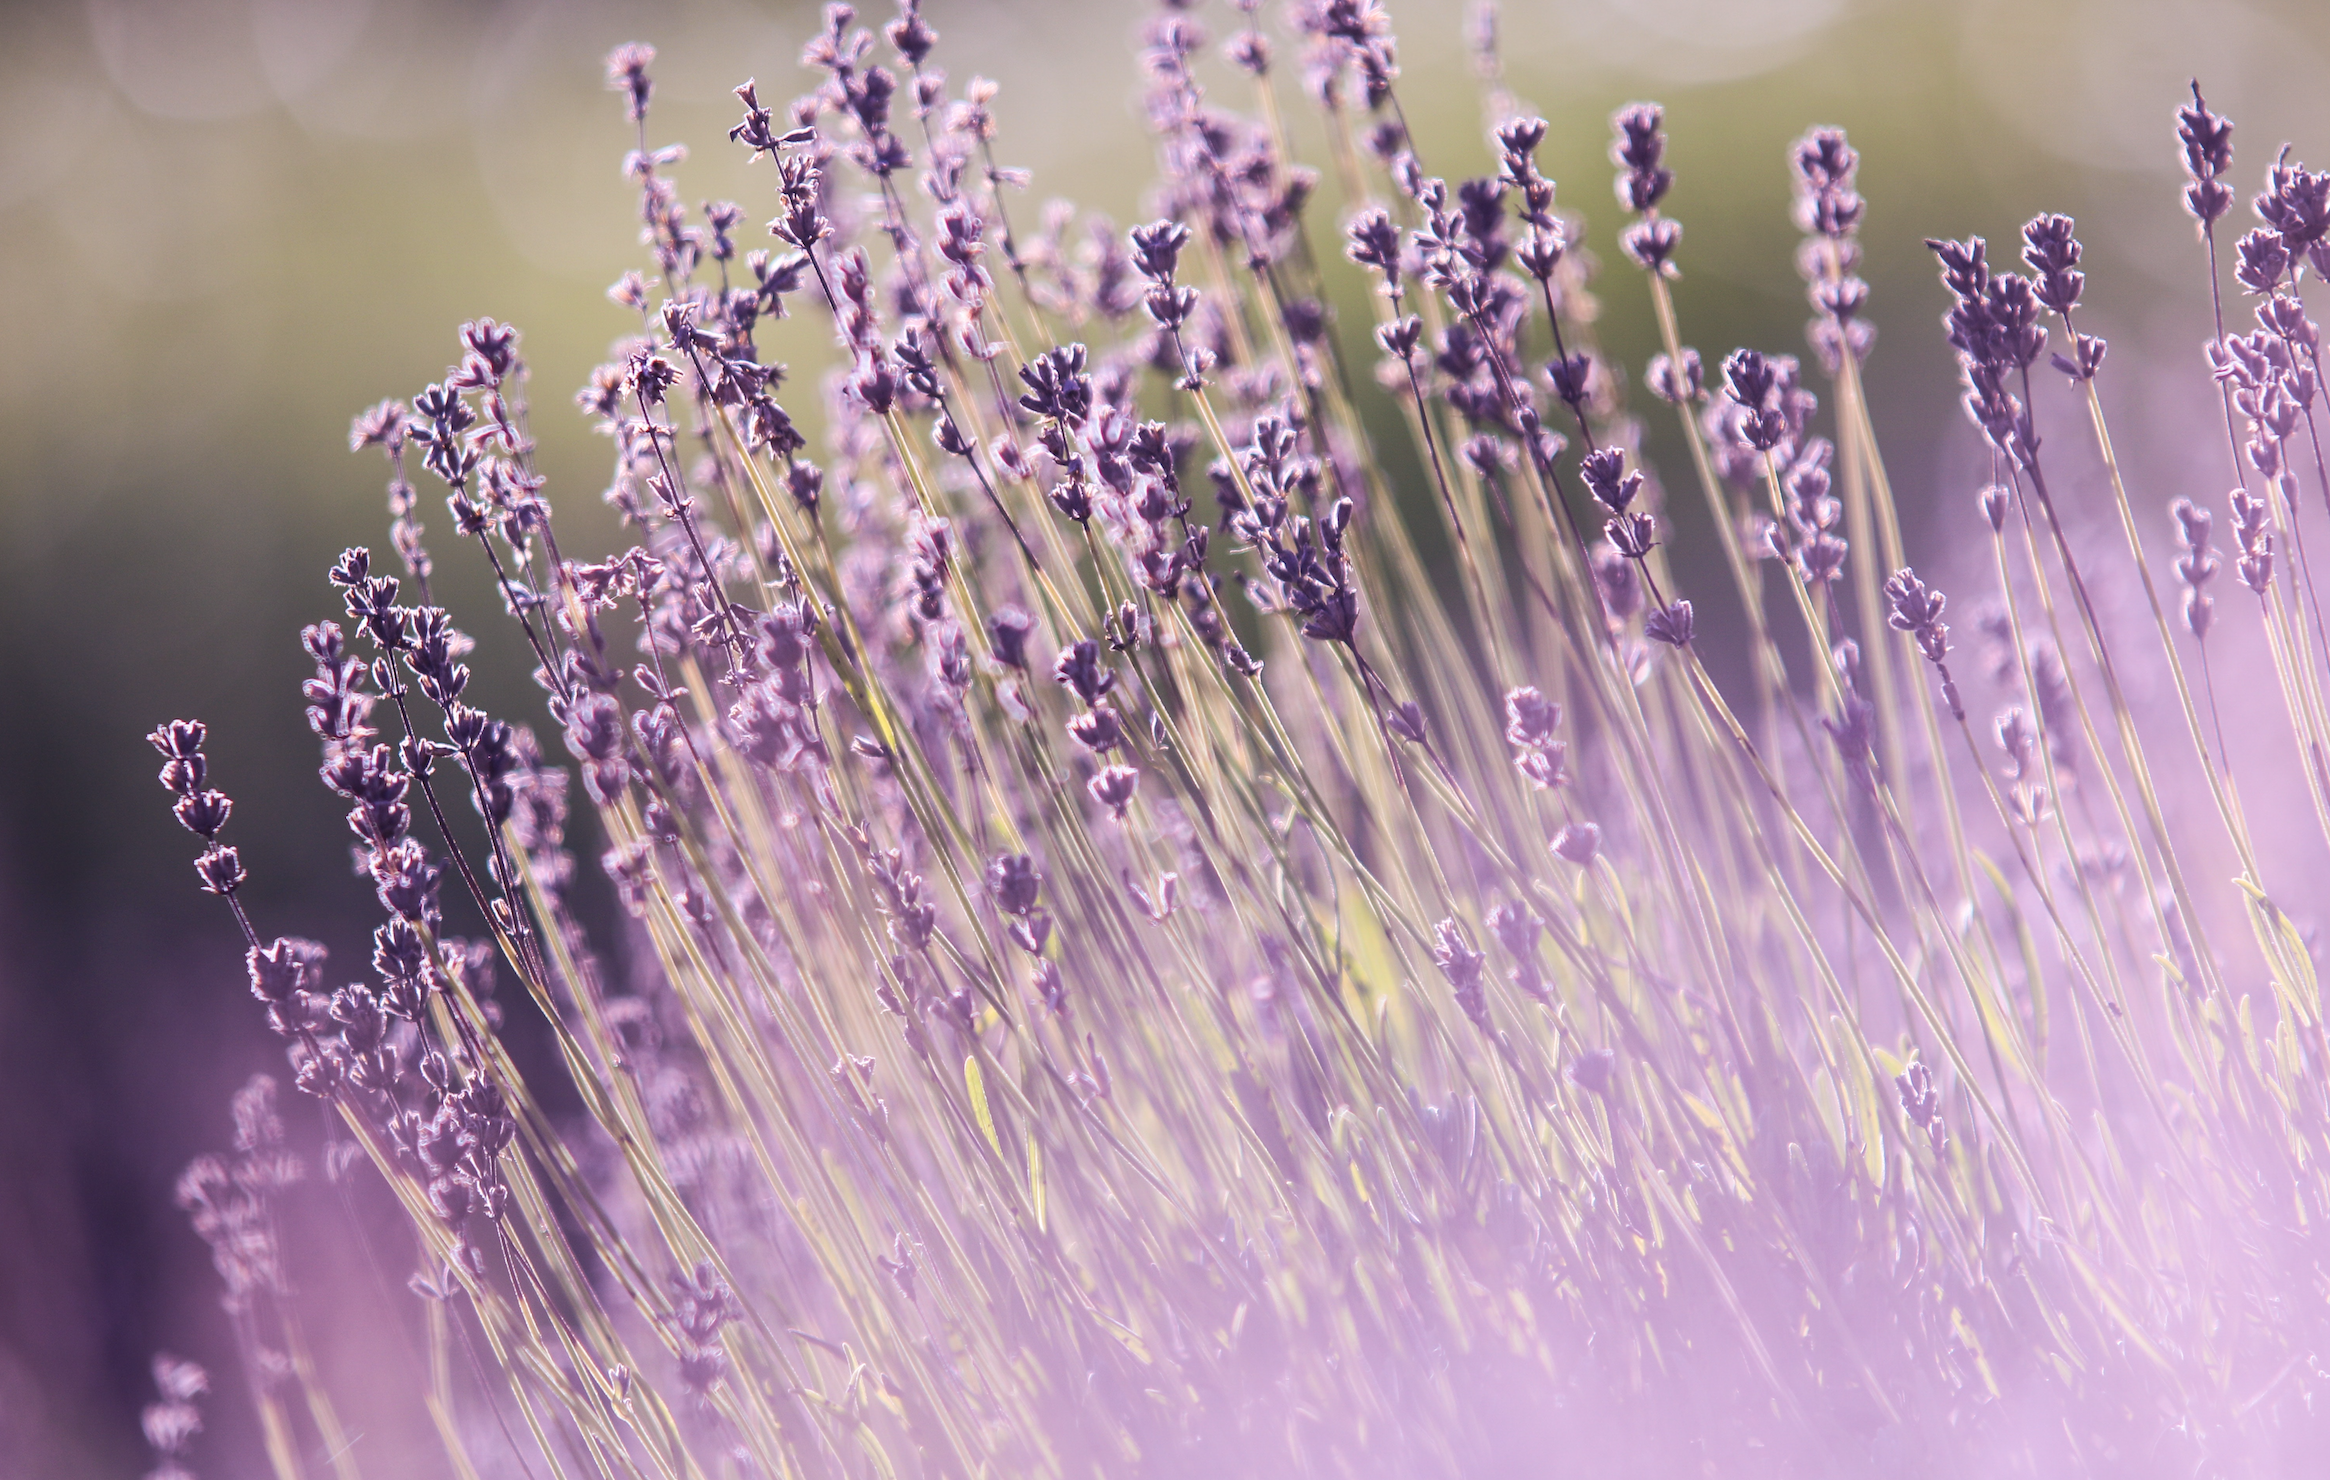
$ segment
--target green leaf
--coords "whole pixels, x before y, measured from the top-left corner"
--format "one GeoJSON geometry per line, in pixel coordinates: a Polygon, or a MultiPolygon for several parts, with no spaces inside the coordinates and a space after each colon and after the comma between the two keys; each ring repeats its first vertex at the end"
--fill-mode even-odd
{"type": "Polygon", "coordinates": [[[1030,1125],[1026,1133],[1026,1147],[1028,1175],[1033,1212],[1039,1230],[1048,1232],[1047,1208],[1042,1156],[1040,1145],[1030,1125]]]}
{"type": "Polygon", "coordinates": [[[985,1137],[999,1159],[1003,1156],[1000,1143],[984,1087],[983,1073],[975,1055],[966,1058],[964,1072],[974,1115],[985,1137]]]}

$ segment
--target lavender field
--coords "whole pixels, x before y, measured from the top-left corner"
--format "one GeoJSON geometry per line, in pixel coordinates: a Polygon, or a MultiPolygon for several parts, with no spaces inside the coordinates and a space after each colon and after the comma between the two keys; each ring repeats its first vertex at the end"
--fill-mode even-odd
{"type": "Polygon", "coordinates": [[[1481,4],[781,7],[125,5],[11,12],[0,236],[15,282],[5,418],[9,786],[0,795],[1,1472],[132,1476],[2309,1476],[2330,1427],[2330,1078],[2318,881],[2330,859],[2330,634],[2306,547],[2330,540],[2319,284],[2330,272],[2330,121],[2315,102],[2330,26],[2301,7],[1481,4]]]}

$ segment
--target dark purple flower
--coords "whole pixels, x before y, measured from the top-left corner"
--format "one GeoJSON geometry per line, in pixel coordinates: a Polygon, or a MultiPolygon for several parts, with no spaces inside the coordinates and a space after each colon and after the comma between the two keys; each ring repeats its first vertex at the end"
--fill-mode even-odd
{"type": "Polygon", "coordinates": [[[1029,392],[1018,399],[1021,407],[1036,416],[1080,426],[1092,410],[1092,382],[1086,370],[1087,350],[1081,343],[1051,349],[1020,368],[1019,375],[1029,392]]]}
{"type": "Polygon", "coordinates": [[[1445,919],[1435,927],[1432,953],[1436,964],[1450,984],[1458,1006],[1477,1027],[1485,1030],[1489,1027],[1483,981],[1484,955],[1469,945],[1459,924],[1454,919],[1445,919]]]}
{"type": "Polygon", "coordinates": [[[1688,646],[1692,640],[1694,625],[1693,607],[1689,600],[1679,599],[1645,616],[1644,633],[1653,641],[1679,648],[1688,646]]]}
{"type": "Polygon", "coordinates": [[[1662,107],[1652,103],[1631,103],[1612,115],[1613,139],[1610,158],[1623,170],[1616,182],[1618,198],[1631,212],[1644,213],[1654,210],[1671,187],[1674,176],[1662,166],[1665,144],[1662,107]]]}
{"type": "Polygon", "coordinates": [[[315,941],[282,936],[263,947],[251,947],[246,957],[253,994],[260,1000],[272,1004],[285,1002],[298,992],[313,992],[321,986],[323,966],[327,955],[325,948],[315,941]]]}
{"type": "Polygon", "coordinates": [[[1582,407],[1590,396],[1594,362],[1589,352],[1578,350],[1549,361],[1545,367],[1544,373],[1557,398],[1574,409],[1582,407]]]}
{"type": "Polygon", "coordinates": [[[1494,132],[1509,178],[1534,172],[1533,157],[1549,131],[1549,124],[1542,117],[1512,119],[1500,124],[1494,132]]]}
{"type": "MultiPolygon", "coordinates": [[[[193,761],[199,759],[206,740],[206,726],[199,720],[174,720],[159,726],[147,736],[150,743],[168,759],[193,761]]],[[[199,774],[193,784],[200,785],[199,774]]]]}
{"type": "Polygon", "coordinates": [[[1646,513],[1635,511],[1618,515],[1608,520],[1605,526],[1605,534],[1612,547],[1629,560],[1644,560],[1655,545],[1656,522],[1646,513]]]}
{"type": "Polygon", "coordinates": [[[1581,477],[1596,500],[1613,514],[1625,513],[1642,488],[1644,480],[1641,472],[1626,472],[1624,454],[1615,448],[1600,448],[1585,455],[1580,464],[1581,477]]]}
{"type": "Polygon", "coordinates": [[[988,624],[992,655],[999,664],[1024,672],[1028,666],[1027,641],[1035,625],[1034,618],[1023,609],[1014,605],[1002,607],[989,615],[988,624]]]}
{"type": "Polygon", "coordinates": [[[1810,130],[1792,145],[1790,160],[1795,179],[1797,225],[1801,231],[1839,243],[1854,234],[1866,203],[1853,187],[1859,159],[1840,128],[1821,127],[1810,130]]]}
{"type": "Polygon", "coordinates": [[[1929,239],[1925,243],[1936,255],[1941,265],[1943,282],[1954,297],[1963,300],[1980,300],[1988,290],[1989,274],[1986,262],[1986,244],[1981,237],[1973,237],[1963,242],[1929,239]]]}
{"type": "Polygon", "coordinates": [[[1138,788],[1140,773],[1130,766],[1112,765],[1101,770],[1088,781],[1087,790],[1095,802],[1109,809],[1119,821],[1123,820],[1138,788]]]}
{"type": "Polygon", "coordinates": [[[1124,739],[1122,723],[1114,709],[1106,703],[1101,703],[1070,719],[1067,726],[1072,737],[1086,748],[1098,754],[1104,754],[1118,747],[1124,739]]]}
{"type": "Polygon", "coordinates": [[[1386,290],[1396,297],[1400,289],[1401,269],[1401,250],[1399,229],[1382,207],[1370,207],[1354,217],[1347,228],[1347,254],[1354,263],[1374,269],[1384,277],[1386,290]]]}
{"type": "Polygon", "coordinates": [[[2247,292],[2260,295],[2272,293],[2290,267],[2291,259],[2285,238],[2277,232],[2262,228],[2246,233],[2237,244],[2236,278],[2247,292]]]}
{"type": "Polygon", "coordinates": [[[195,866],[205,891],[225,896],[232,896],[247,878],[235,847],[213,845],[198,857],[195,866]]]}
{"type": "Polygon", "coordinates": [[[1912,1061],[1903,1073],[1895,1076],[1898,1098],[1905,1116],[1912,1124],[1925,1132],[1935,1154],[1939,1156],[1947,1145],[1947,1137],[1942,1121],[1941,1098],[1928,1065],[1921,1061],[1912,1061]]]}
{"type": "Polygon", "coordinates": [[[2268,174],[2266,190],[2252,200],[2256,214],[2280,235],[2284,250],[2293,260],[2330,233],[2330,171],[2316,172],[2285,160],[2277,161],[2268,174]]]}
{"type": "Polygon", "coordinates": [[[1377,326],[1376,341],[1386,353],[1404,362],[1408,361],[1414,354],[1423,332],[1421,317],[1410,315],[1377,326]]]}
{"type": "Polygon", "coordinates": [[[1113,688],[1116,676],[1101,664],[1098,644],[1091,639],[1081,639],[1060,651],[1054,666],[1054,679],[1072,690],[1087,707],[1095,704],[1113,688]]]}
{"type": "Polygon", "coordinates": [[[2193,103],[2178,110],[2178,136],[2183,148],[2186,170],[2192,181],[2185,193],[2186,208],[2206,226],[2212,226],[2231,206],[2233,194],[2220,178],[2231,168],[2233,123],[2209,110],[2196,80],[2192,85],[2193,103]]]}
{"type": "Polygon", "coordinates": [[[1680,223],[1664,216],[1632,223],[1620,232],[1621,249],[1641,268],[1670,278],[1678,274],[1671,259],[1678,246],[1682,230],[1680,223]]]}
{"type": "Polygon", "coordinates": [[[1787,412],[1778,404],[1779,372],[1774,363],[1753,349],[1736,350],[1725,362],[1726,394],[1739,411],[1733,430],[1743,445],[1767,453],[1778,447],[1789,435],[1787,412]]]}
{"type": "Polygon", "coordinates": [[[1601,836],[1599,825],[1588,821],[1567,824],[1558,832],[1550,845],[1551,851],[1572,864],[1583,867],[1591,863],[1598,852],[1601,836]]]}
{"type": "Polygon", "coordinates": [[[1034,909],[1039,895],[1041,877],[1032,858],[1024,854],[999,855],[990,861],[987,872],[988,888],[998,910],[1007,916],[1024,917],[1034,909]]]}
{"type": "Polygon", "coordinates": [[[1645,372],[1645,384],[1659,398],[1678,405],[1696,402],[1704,393],[1704,372],[1699,354],[1695,349],[1683,347],[1679,364],[1663,352],[1653,357],[1645,372]]]}
{"type": "Polygon", "coordinates": [[[204,790],[183,795],[174,806],[174,815],[187,829],[208,841],[214,841],[231,814],[232,803],[226,795],[215,790],[204,790]]]}
{"type": "Polygon", "coordinates": [[[1558,231],[1536,232],[1514,251],[1515,260],[1530,277],[1542,284],[1552,277],[1567,251],[1566,241],[1558,231]]]}
{"type": "Polygon", "coordinates": [[[2074,234],[2072,218],[2059,214],[2043,214],[2031,220],[2023,229],[2023,258],[2036,277],[2035,294],[2040,302],[2058,315],[2067,314],[2076,304],[2084,283],[2084,275],[2076,270],[2083,251],[2074,234]]]}
{"type": "Polygon", "coordinates": [[[1507,718],[1506,737],[1509,743],[1517,747],[1540,748],[1551,742],[1561,721],[1561,705],[1547,699],[1535,687],[1516,687],[1505,695],[1505,706],[1507,718]]]}
{"type": "Polygon", "coordinates": [[[1178,221],[1162,220],[1133,229],[1130,234],[1133,265],[1142,276],[1161,286],[1170,286],[1175,278],[1180,253],[1189,240],[1189,229],[1178,221]]]}
{"type": "Polygon", "coordinates": [[[902,58],[912,67],[920,67],[936,44],[939,35],[922,19],[919,0],[905,0],[901,7],[904,13],[885,28],[885,37],[902,58]]]}
{"type": "Polygon", "coordinates": [[[409,415],[403,403],[389,398],[374,405],[353,419],[350,432],[350,450],[355,451],[367,446],[379,445],[392,454],[401,449],[409,428],[409,415]]]}
{"type": "Polygon", "coordinates": [[[645,118],[654,87],[647,71],[657,54],[652,46],[641,43],[628,43],[615,48],[606,57],[605,64],[608,88],[625,93],[629,120],[636,124],[645,118]]]}

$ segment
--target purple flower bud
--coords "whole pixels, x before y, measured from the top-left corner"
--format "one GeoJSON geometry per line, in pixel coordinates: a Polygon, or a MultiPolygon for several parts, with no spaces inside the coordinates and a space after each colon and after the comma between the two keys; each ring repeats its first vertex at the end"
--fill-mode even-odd
{"type": "Polygon", "coordinates": [[[174,814],[184,827],[208,841],[213,841],[228,819],[233,805],[227,796],[215,789],[184,794],[174,807],[174,814]]]}
{"type": "Polygon", "coordinates": [[[1634,103],[1621,108],[1612,116],[1613,138],[1611,160],[1623,170],[1616,182],[1618,198],[1631,212],[1642,213],[1654,209],[1672,186],[1673,175],[1662,166],[1665,140],[1662,130],[1663,110],[1655,103],[1634,103]]]}
{"type": "Polygon", "coordinates": [[[411,922],[402,918],[392,918],[375,929],[373,965],[384,981],[393,984],[418,981],[422,978],[427,961],[424,943],[411,922]]]}
{"type": "Polygon", "coordinates": [[[1086,371],[1087,351],[1081,343],[1053,348],[1019,369],[1019,377],[1030,389],[1018,399],[1020,406],[1034,416],[1079,425],[1089,417],[1092,407],[1092,383],[1086,371]]]}
{"type": "Polygon", "coordinates": [[[634,393],[650,407],[660,405],[671,387],[678,380],[678,373],[671,363],[660,356],[643,350],[634,356],[627,366],[627,378],[634,393]]]}
{"type": "Polygon", "coordinates": [[[1750,411],[1761,411],[1770,404],[1776,383],[1776,373],[1767,358],[1758,351],[1743,348],[1734,352],[1724,363],[1727,396],[1736,404],[1750,411]]]}
{"type": "Polygon", "coordinates": [[[1930,588],[1909,568],[1904,568],[1890,576],[1883,587],[1889,605],[1888,622],[1896,631],[1917,632],[1939,620],[1946,606],[1946,595],[1930,588]]]}
{"type": "Polygon", "coordinates": [[[1040,889],[1041,877],[1032,858],[1023,853],[996,856],[990,863],[987,872],[988,887],[999,911],[1007,916],[1022,917],[1034,909],[1040,889]]]}
{"type": "Polygon", "coordinates": [[[904,14],[885,27],[885,36],[903,59],[912,67],[918,67],[925,61],[938,40],[938,34],[922,18],[918,3],[909,3],[904,14]]]}
{"type": "Polygon", "coordinates": [[[1490,933],[1509,954],[1524,961],[1533,958],[1544,927],[1542,922],[1524,906],[1507,901],[1493,909],[1486,918],[1485,923],[1490,933]]]}
{"type": "Polygon", "coordinates": [[[183,798],[190,798],[201,789],[207,773],[207,761],[201,754],[197,753],[186,757],[167,760],[159,773],[160,783],[168,790],[183,798]]]}
{"type": "Polygon", "coordinates": [[[1379,326],[1376,331],[1377,342],[1386,353],[1404,362],[1412,356],[1421,337],[1423,326],[1420,317],[1411,315],[1379,326]]]}
{"type": "Polygon", "coordinates": [[[1054,679],[1074,692],[1087,707],[1096,703],[1113,688],[1116,675],[1103,667],[1100,661],[1098,644],[1090,639],[1081,639],[1060,651],[1054,666],[1054,679]]]}
{"type": "Polygon", "coordinates": [[[264,947],[251,948],[246,957],[253,994],[261,1001],[273,1004],[286,1002],[297,992],[315,990],[320,984],[326,950],[320,943],[299,938],[280,937],[264,947]]]}
{"type": "Polygon", "coordinates": [[[1505,695],[1505,707],[1508,721],[1505,734],[1509,743],[1517,747],[1540,748],[1551,742],[1561,721],[1561,705],[1544,697],[1535,687],[1516,687],[1505,695]]]}
{"type": "Polygon", "coordinates": [[[1124,732],[1120,718],[1109,704],[1100,703],[1070,720],[1067,727],[1072,737],[1085,747],[1097,754],[1104,754],[1118,747],[1123,742],[1124,732]]]}
{"type": "Polygon", "coordinates": [[[617,47],[608,54],[605,63],[608,89],[626,93],[628,118],[636,124],[645,118],[654,85],[646,72],[657,54],[652,46],[641,43],[628,43],[617,47]]]}
{"type": "Polygon", "coordinates": [[[1644,633],[1651,640],[1677,648],[1687,647],[1691,643],[1694,629],[1693,605],[1686,599],[1679,599],[1645,616],[1644,633]]]}
{"type": "Polygon", "coordinates": [[[205,891],[230,897],[241,887],[247,876],[235,848],[213,845],[196,860],[195,866],[205,891]]]}
{"type": "Polygon", "coordinates": [[[353,419],[350,431],[350,450],[355,451],[367,446],[379,445],[392,455],[402,448],[409,428],[409,417],[404,404],[389,398],[374,405],[353,419]]]}
{"type": "Polygon", "coordinates": [[[2267,189],[2253,199],[2253,209],[2280,237],[2284,252],[2293,260],[2303,256],[2310,246],[2330,235],[2330,172],[2309,171],[2300,164],[2287,161],[2286,156],[2268,172],[2267,189]]]}
{"type": "Polygon", "coordinates": [[[200,720],[175,720],[159,726],[147,736],[150,743],[167,758],[185,760],[198,760],[206,738],[206,728],[200,720]]]}
{"type": "Polygon", "coordinates": [[[1515,260],[1532,279],[1544,283],[1552,277],[1567,252],[1566,242],[1558,231],[1533,233],[1514,253],[1515,260]]]}
{"type": "Polygon", "coordinates": [[[1583,406],[1589,395],[1594,365],[1593,359],[1587,351],[1580,350],[1548,362],[1544,372],[1557,397],[1574,410],[1583,406]]]}
{"type": "Polygon", "coordinates": [[[2042,214],[2025,225],[2023,259],[2037,277],[2036,295],[2041,303],[2058,314],[2067,314],[2078,300],[2085,276],[2076,270],[2083,250],[2073,233],[2075,225],[2070,217],[2058,214],[2042,214]]]}
{"type": "Polygon", "coordinates": [[[2233,122],[2210,111],[2196,81],[2192,84],[2193,103],[2178,110],[2178,136],[2183,147],[2186,170],[2193,183],[2184,194],[2188,210],[2207,227],[2223,216],[2232,204],[2232,191],[2219,178],[2231,168],[2233,122]]]}
{"type": "Polygon", "coordinates": [[[1557,834],[1550,845],[1552,852],[1580,868],[1589,865],[1598,853],[1601,831],[1598,825],[1589,820],[1565,825],[1557,834]]]}
{"type": "Polygon", "coordinates": [[[1640,491],[1644,481],[1640,472],[1626,473],[1624,455],[1618,449],[1605,447],[1586,454],[1580,465],[1581,477],[1594,497],[1613,514],[1624,514],[1640,491]]]}
{"type": "Polygon", "coordinates": [[[1598,1096],[1607,1097],[1614,1079],[1616,1060],[1614,1049],[1598,1048],[1586,1051],[1570,1061],[1565,1070],[1566,1076],[1578,1087],[1598,1096]]]}
{"type": "Polygon", "coordinates": [[[1650,515],[1637,511],[1614,516],[1605,526],[1605,533],[1612,547],[1629,560],[1643,560],[1655,545],[1655,523],[1650,515]]]}
{"type": "Polygon", "coordinates": [[[2237,244],[2236,278],[2249,293],[2262,295],[2273,292],[2288,269],[2290,256],[2282,235],[2261,227],[2244,235],[2237,244]]]}
{"type": "Polygon", "coordinates": [[[1979,505],[1984,518],[1995,534],[2002,533],[2011,504],[2011,492],[2006,486],[1993,484],[1983,489],[1979,496],[1979,505]]]}
{"type": "Polygon", "coordinates": [[[1665,277],[1677,277],[1678,271],[1670,260],[1679,245],[1683,227],[1671,217],[1660,217],[1630,224],[1620,232],[1620,246],[1631,260],[1644,269],[1665,277]]]}
{"type": "Polygon", "coordinates": [[[1026,671],[1028,664],[1027,641],[1035,625],[1034,618],[1016,605],[1007,605],[990,614],[988,624],[992,655],[997,662],[1012,669],[1026,671]]]}
{"type": "Polygon", "coordinates": [[[1511,119],[1497,127],[1495,135],[1501,154],[1508,163],[1519,163],[1529,161],[1548,133],[1549,125],[1544,118],[1511,119]]]}
{"type": "Polygon", "coordinates": [[[1962,241],[1927,239],[1925,243],[1936,255],[1941,267],[1942,281],[1952,296],[1965,300],[1980,300],[1988,291],[1990,276],[1986,258],[1986,242],[1981,236],[1974,236],[1962,241]]]}
{"type": "Polygon", "coordinates": [[[1489,1028],[1486,1000],[1482,982],[1484,955],[1470,947],[1459,924],[1452,918],[1436,925],[1432,950],[1435,962],[1451,985],[1457,1005],[1475,1025],[1485,1031],[1489,1028]]]}
{"type": "Polygon", "coordinates": [[[1122,821],[1138,788],[1140,773],[1132,767],[1112,764],[1093,776],[1087,784],[1087,790],[1095,802],[1110,809],[1117,820],[1122,821]]]}
{"type": "Polygon", "coordinates": [[[1653,356],[1645,373],[1646,386],[1659,398],[1678,405],[1696,402],[1704,393],[1702,362],[1696,350],[1686,347],[1682,350],[1680,366],[1664,353],[1653,356]]]}
{"type": "Polygon", "coordinates": [[[1189,240],[1189,229],[1179,221],[1162,220],[1133,229],[1130,234],[1135,269],[1158,286],[1172,286],[1176,275],[1179,255],[1189,240]]]}

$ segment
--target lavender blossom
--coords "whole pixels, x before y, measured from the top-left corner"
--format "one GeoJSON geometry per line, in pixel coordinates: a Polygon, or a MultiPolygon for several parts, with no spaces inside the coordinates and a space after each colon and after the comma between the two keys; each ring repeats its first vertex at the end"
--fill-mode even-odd
{"type": "MultiPolygon", "coordinates": [[[[1663,111],[1633,103],[1611,119],[1623,250],[1646,275],[1600,301],[1583,222],[1556,212],[1554,127],[1502,91],[1493,13],[1473,28],[1493,161],[1468,179],[1409,118],[1391,21],[1376,0],[1299,0],[1283,29],[1250,0],[1213,36],[1176,0],[1145,26],[1140,63],[1160,170],[1129,232],[1065,201],[1013,218],[1005,109],[914,0],[877,19],[831,4],[806,37],[799,98],[742,84],[730,137],[766,195],[689,204],[686,149],[649,139],[653,51],[615,50],[608,138],[635,207],[641,254],[600,305],[615,343],[574,398],[607,450],[611,549],[551,508],[554,426],[535,430],[523,337],[499,318],[467,320],[442,376],[351,421],[350,445],[386,458],[393,561],[356,545],[334,562],[298,689],[371,931],[346,973],[305,937],[264,934],[200,723],[154,730],[170,805],[240,935],[251,1002],[309,1108],[255,1078],[234,1101],[234,1150],[193,1163],[176,1192],[212,1258],[271,1455],[340,1463],[335,1384],[383,1380],[293,1215],[312,1160],[368,1248],[417,1254],[409,1323],[450,1472],[822,1473],[1071,1474],[1498,1474],[1555,1449],[1667,1475],[1752,1450],[1776,1474],[1888,1465],[1921,1444],[1935,1473],[2243,1472],[2286,1450],[2324,1396],[2307,1302],[2248,1298],[2307,1281],[2277,1228],[2330,1198],[2305,1105],[2304,894],[2253,768],[2250,711],[2280,696],[2301,757],[2322,751],[2320,606],[2301,542],[2322,376],[2304,289],[2330,250],[2330,177],[2278,158],[2234,265],[2256,322],[2209,345],[2238,479],[2224,512],[2260,621],[2215,623],[2213,516],[2172,503],[2188,648],[2111,615],[2153,589],[2049,489],[2041,435],[2096,439],[2092,489],[2126,520],[2161,468],[2111,451],[2087,255],[2068,216],[2031,217],[2007,272],[1979,238],[1935,242],[1996,569],[1951,577],[1996,721],[1973,734],[1935,548],[1882,581],[1852,553],[1941,538],[1896,491],[1924,486],[1860,372],[1874,339],[1862,253],[1888,250],[1841,129],[1811,128],[1787,152],[1812,356],[1686,348],[1663,111]],[[473,643],[414,515],[425,470],[511,630],[473,643]],[[1339,309],[1303,148],[1324,130],[1353,207],[1340,244],[1376,294],[1339,309]],[[2215,713],[2226,643],[2280,680],[2215,713]],[[1620,349],[1657,340],[1641,384],[1670,410],[1636,424],[1620,349]],[[507,658],[540,689],[536,717],[488,712],[507,658]],[[2078,415],[2030,378],[2058,326],[2078,415]],[[615,908],[603,920],[576,854],[589,836],[615,908]],[[2160,746],[2191,733],[2208,805],[2160,746]],[[2108,1126],[2104,1157],[2058,1129],[2108,1126]]],[[[2192,211],[2207,231],[2230,210],[2230,127],[2195,92],[2180,118],[2192,211]]],[[[168,1363],[144,1427],[166,1477],[196,1453],[200,1371],[168,1363]]]]}

